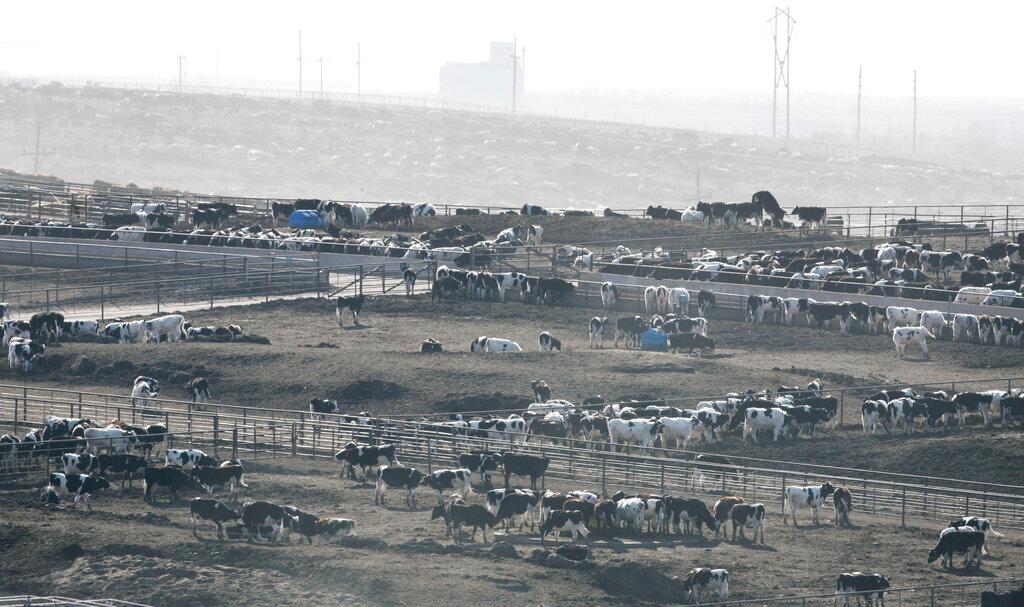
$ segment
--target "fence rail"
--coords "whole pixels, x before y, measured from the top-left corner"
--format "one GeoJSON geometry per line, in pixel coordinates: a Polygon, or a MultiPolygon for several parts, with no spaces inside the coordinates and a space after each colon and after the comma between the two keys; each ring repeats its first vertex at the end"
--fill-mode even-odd
{"type": "Polygon", "coordinates": [[[55,596],[16,595],[0,597],[0,607],[149,607],[143,604],[113,599],[78,599],[55,596]]]}
{"type": "MultiPolygon", "coordinates": [[[[884,592],[889,603],[898,607],[976,607],[981,604],[981,593],[986,591],[1003,592],[1019,588],[1024,581],[1024,577],[1003,580],[953,583],[923,586],[889,588],[884,592]]],[[[714,604],[723,607],[804,607],[829,606],[834,607],[844,604],[842,595],[838,596],[834,593],[826,594],[801,595],[771,598],[764,598],[707,603],[702,603],[697,607],[709,607],[714,604]]],[[[875,593],[871,592],[851,593],[849,600],[858,604],[875,593]]]]}
{"type": "Polygon", "coordinates": [[[928,478],[805,464],[781,464],[749,458],[733,457],[728,465],[693,461],[693,451],[651,448],[644,456],[608,451],[608,444],[574,439],[566,445],[523,443],[520,436],[510,436],[508,441],[487,440],[454,434],[452,430],[409,420],[375,419],[370,426],[349,422],[338,416],[314,416],[304,411],[286,411],[204,404],[201,411],[191,402],[155,400],[148,405],[130,397],[48,389],[10,386],[0,387],[0,423],[19,431],[40,425],[47,415],[93,419],[101,423],[114,418],[135,424],[164,423],[177,440],[198,445],[212,444],[215,450],[232,444],[244,446],[254,456],[299,455],[330,459],[349,440],[399,443],[400,460],[426,466],[428,470],[452,466],[460,453],[476,449],[509,449],[550,458],[548,478],[599,485],[605,495],[619,488],[644,492],[692,491],[708,496],[735,494],[750,500],[779,504],[786,484],[812,484],[828,480],[848,486],[856,493],[861,512],[898,518],[905,525],[908,518],[945,521],[967,514],[987,517],[1000,527],[1024,530],[1024,487],[928,478]]]}

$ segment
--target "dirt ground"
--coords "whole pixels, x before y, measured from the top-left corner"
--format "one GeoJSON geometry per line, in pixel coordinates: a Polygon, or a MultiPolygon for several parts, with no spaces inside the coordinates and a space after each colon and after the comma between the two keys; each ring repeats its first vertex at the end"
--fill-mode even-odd
{"type": "MultiPolygon", "coordinates": [[[[329,301],[310,299],[207,310],[185,315],[197,325],[239,323],[245,332],[268,338],[271,343],[197,343],[120,345],[105,343],[66,343],[48,350],[49,362],[28,375],[0,367],[0,381],[127,394],[136,375],[149,375],[161,380],[164,398],[185,398],[183,385],[194,373],[209,377],[216,403],[305,410],[311,398],[336,398],[345,413],[399,414],[522,408],[533,400],[529,380],[544,379],[553,388],[553,396],[576,402],[599,393],[609,400],[712,397],[753,388],[802,385],[819,376],[828,389],[893,383],[904,384],[1016,376],[1024,364],[1024,351],[947,342],[932,342],[930,361],[915,355],[895,361],[890,340],[883,336],[845,335],[808,328],[712,321],[710,333],[720,344],[714,354],[704,358],[612,348],[592,350],[588,348],[587,323],[594,310],[487,303],[431,304],[425,296],[370,298],[361,317],[363,326],[338,328],[329,301]],[[521,354],[470,354],[469,341],[480,335],[515,339],[527,350],[521,354]],[[563,352],[538,352],[535,335],[547,329],[563,341],[563,352]],[[418,352],[420,341],[428,337],[439,339],[447,351],[429,356],[418,352]],[[96,371],[79,375],[82,356],[90,358],[96,371]]],[[[756,457],[1010,483],[1024,483],[1024,469],[1000,465],[1000,453],[1023,451],[1018,431],[972,428],[904,437],[860,436],[859,399],[851,395],[845,401],[841,441],[823,431],[816,439],[805,438],[755,447],[730,436],[723,444],[695,448],[756,457]],[[942,453],[943,448],[959,452],[961,460],[912,457],[917,453],[942,453]]],[[[981,382],[975,390],[997,386],[981,382]]]]}
{"type": "MultiPolygon", "coordinates": [[[[140,489],[112,489],[93,496],[93,511],[43,508],[37,502],[43,476],[0,493],[0,545],[4,546],[0,567],[0,591],[7,593],[47,593],[85,597],[111,597],[164,606],[355,604],[359,605],[553,605],[635,604],[633,597],[610,594],[596,585],[599,575],[595,570],[560,571],[521,559],[500,558],[489,553],[480,538],[461,549],[444,537],[442,521],[429,521],[433,493],[420,490],[417,510],[406,508],[403,493],[388,492],[388,506],[373,506],[373,487],[338,478],[336,463],[328,460],[284,459],[245,462],[247,484],[242,500],[260,499],[296,505],[312,513],[355,519],[358,540],[342,545],[305,545],[296,540],[270,545],[217,541],[212,525],[201,527],[199,541],[191,536],[187,501],[166,504],[167,494],[154,506],[142,502],[140,489]]],[[[835,529],[829,507],[820,526],[814,527],[805,511],[802,527],[782,526],[777,504],[768,504],[767,545],[678,536],[664,538],[592,535],[592,559],[598,567],[613,559],[638,561],[668,575],[682,575],[694,566],[725,567],[732,573],[731,596],[738,599],[828,591],[838,572],[856,570],[886,572],[898,586],[1019,577],[1024,548],[1016,535],[992,543],[981,570],[944,572],[924,561],[942,523],[920,521],[903,530],[897,521],[854,513],[854,527],[835,529]]],[[[521,558],[540,546],[537,535],[525,532],[498,537],[513,542],[521,558]]],[[[555,488],[593,489],[585,483],[555,488]]]]}

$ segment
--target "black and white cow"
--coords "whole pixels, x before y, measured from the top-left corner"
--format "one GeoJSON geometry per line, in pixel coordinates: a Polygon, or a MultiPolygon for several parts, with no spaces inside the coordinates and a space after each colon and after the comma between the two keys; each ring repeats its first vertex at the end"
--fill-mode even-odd
{"type": "Polygon", "coordinates": [[[148,502],[156,501],[154,494],[156,487],[161,486],[167,487],[171,493],[171,501],[176,500],[180,490],[193,484],[191,479],[179,466],[147,466],[144,471],[144,500],[148,502]]]}
{"type": "Polygon", "coordinates": [[[603,348],[604,339],[609,336],[610,330],[610,325],[608,317],[593,317],[590,321],[589,326],[590,348],[603,348]]]}
{"type": "Polygon", "coordinates": [[[808,207],[796,207],[789,213],[798,217],[806,228],[815,227],[822,229],[825,227],[827,218],[827,209],[824,207],[808,207]]]}
{"type": "Polygon", "coordinates": [[[193,466],[191,475],[192,479],[211,495],[215,487],[228,487],[231,494],[239,493],[240,489],[249,487],[243,480],[244,468],[237,459],[230,462],[225,462],[218,466],[193,466]]]}
{"type": "Polygon", "coordinates": [[[546,331],[540,333],[538,340],[540,350],[548,352],[555,351],[561,351],[562,342],[546,331]]]}
{"type": "MultiPolygon", "coordinates": [[[[73,505],[77,505],[79,501],[84,501],[87,509],[91,509],[89,498],[92,493],[110,487],[109,483],[104,477],[81,474],[52,473],[49,478],[49,486],[60,495],[74,496],[73,505]]],[[[48,488],[44,488],[44,494],[48,488]]]]}
{"type": "Polygon", "coordinates": [[[852,511],[852,494],[846,487],[838,487],[833,496],[833,500],[835,512],[835,523],[837,526],[841,524],[850,525],[849,513],[852,511]]]}
{"type": "Polygon", "coordinates": [[[740,538],[745,539],[745,529],[750,528],[753,533],[753,541],[757,543],[758,533],[760,533],[761,543],[764,544],[765,505],[761,503],[753,504],[736,504],[732,509],[730,516],[732,524],[732,541],[736,542],[736,533],[739,528],[740,538]]]}
{"type": "Polygon", "coordinates": [[[601,294],[602,304],[605,310],[611,309],[617,301],[619,296],[619,292],[616,286],[610,282],[604,282],[601,286],[600,290],[601,294]]]}
{"type": "Polygon", "coordinates": [[[715,340],[696,333],[674,333],[669,336],[669,341],[668,346],[674,354],[682,350],[686,350],[689,354],[694,354],[695,350],[699,357],[709,351],[713,351],[717,345],[715,340]]]}
{"type": "Polygon", "coordinates": [[[407,297],[408,296],[412,296],[417,278],[416,271],[408,268],[403,271],[403,280],[407,297]]]}
{"type": "Polygon", "coordinates": [[[815,525],[820,524],[820,513],[822,507],[829,496],[835,493],[835,489],[831,483],[826,481],[822,486],[789,486],[785,488],[785,496],[783,510],[783,516],[784,524],[788,524],[788,518],[791,514],[794,526],[798,525],[796,515],[800,508],[805,507],[811,508],[813,513],[812,518],[815,525]]]}
{"type": "Polygon", "coordinates": [[[545,518],[540,527],[541,544],[543,545],[548,534],[554,532],[556,543],[561,532],[570,532],[572,539],[572,543],[576,542],[580,534],[589,545],[589,533],[585,525],[584,512],[553,509],[545,518]]]}
{"type": "Polygon", "coordinates": [[[353,469],[358,466],[361,471],[361,480],[365,481],[367,468],[390,466],[395,467],[400,467],[396,454],[396,444],[374,446],[368,445],[358,445],[350,443],[346,448],[335,454],[335,459],[348,465],[353,469]]]}
{"type": "Polygon", "coordinates": [[[422,477],[421,484],[430,488],[437,492],[439,505],[443,503],[444,499],[443,492],[446,490],[453,490],[458,497],[463,498],[472,493],[471,480],[471,476],[472,472],[466,468],[450,470],[437,470],[422,477]]]}
{"type": "Polygon", "coordinates": [[[197,403],[212,399],[208,380],[204,377],[193,377],[184,387],[186,391],[191,397],[192,402],[197,403]]]}
{"type": "Polygon", "coordinates": [[[729,574],[726,569],[695,568],[688,572],[683,581],[683,591],[688,593],[692,602],[698,604],[710,602],[710,598],[713,594],[716,601],[723,602],[728,600],[729,586],[729,574]]]}
{"type": "Polygon", "coordinates": [[[198,539],[198,525],[200,520],[208,520],[217,526],[217,539],[224,539],[224,524],[229,521],[237,520],[241,517],[239,513],[218,500],[206,498],[197,497],[190,500],[190,510],[193,535],[198,539]]]}
{"type": "MultiPolygon", "coordinates": [[[[961,527],[970,527],[985,534],[987,540],[988,534],[1001,538],[1005,536],[995,531],[992,527],[989,519],[980,517],[970,516],[964,516],[949,523],[948,527],[958,528],[961,527]]],[[[983,549],[983,554],[988,554],[987,550],[983,549]]]]}
{"type": "Polygon", "coordinates": [[[707,319],[715,309],[716,305],[716,298],[714,292],[706,289],[701,289],[698,293],[697,301],[698,305],[698,310],[701,317],[707,319]]]}
{"type": "Polygon", "coordinates": [[[534,398],[536,403],[546,403],[551,398],[551,390],[544,380],[531,380],[530,386],[534,393],[534,398]]]}
{"type": "Polygon", "coordinates": [[[183,450],[177,449],[167,449],[165,452],[165,465],[170,466],[177,466],[187,471],[192,469],[192,467],[197,465],[212,466],[217,464],[216,460],[206,455],[203,451],[196,449],[187,449],[183,450]]]}
{"type": "Polygon", "coordinates": [[[52,341],[59,342],[59,338],[62,332],[65,320],[62,314],[54,312],[35,313],[30,319],[29,323],[31,328],[33,340],[46,344],[52,341]]]}
{"type": "Polygon", "coordinates": [[[471,451],[473,452],[460,454],[458,458],[458,463],[461,469],[467,469],[472,473],[479,473],[481,482],[490,486],[492,473],[498,470],[498,466],[501,462],[501,455],[497,453],[482,451],[471,451]]]}
{"type": "Polygon", "coordinates": [[[416,508],[415,493],[423,478],[423,473],[413,468],[383,465],[379,468],[375,490],[375,505],[385,505],[385,494],[387,489],[404,489],[407,493],[407,507],[416,508]]]}
{"type": "Polygon", "coordinates": [[[849,607],[851,594],[855,596],[858,607],[861,605],[861,598],[863,595],[865,604],[869,607],[875,604],[875,599],[884,607],[884,591],[889,588],[891,583],[890,578],[879,574],[868,574],[860,572],[841,573],[836,580],[836,595],[845,595],[844,606],[849,607]]]}
{"type": "Polygon", "coordinates": [[[336,313],[339,327],[343,325],[343,319],[345,310],[349,310],[352,315],[354,325],[359,326],[358,314],[362,311],[365,300],[365,296],[361,294],[349,297],[341,296],[336,299],[336,313]]]}
{"type": "Polygon", "coordinates": [[[250,531],[250,541],[258,536],[260,527],[268,526],[276,529],[276,535],[281,536],[288,529],[299,524],[297,517],[290,516],[283,506],[264,501],[245,502],[240,512],[241,523],[250,531]]]}

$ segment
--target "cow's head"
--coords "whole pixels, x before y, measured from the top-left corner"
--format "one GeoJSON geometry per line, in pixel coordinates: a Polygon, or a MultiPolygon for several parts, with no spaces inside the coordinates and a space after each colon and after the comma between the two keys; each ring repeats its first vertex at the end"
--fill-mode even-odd
{"type": "Polygon", "coordinates": [[[835,493],[835,488],[830,482],[826,481],[821,488],[821,494],[823,499],[835,493]]]}
{"type": "Polygon", "coordinates": [[[95,490],[110,488],[110,484],[108,480],[104,477],[100,476],[95,476],[97,477],[93,477],[95,487],[95,490]]]}
{"type": "Polygon", "coordinates": [[[659,420],[655,420],[651,426],[651,436],[654,436],[662,432],[664,428],[664,424],[659,420]]]}

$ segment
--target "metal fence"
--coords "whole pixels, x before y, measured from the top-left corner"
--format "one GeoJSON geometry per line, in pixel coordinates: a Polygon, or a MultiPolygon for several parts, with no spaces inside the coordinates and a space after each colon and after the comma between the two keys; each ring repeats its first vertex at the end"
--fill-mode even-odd
{"type": "MultiPolygon", "coordinates": [[[[890,607],[976,607],[981,604],[981,594],[986,591],[1003,592],[1020,588],[1024,578],[987,581],[963,582],[936,585],[892,588],[885,592],[885,599],[890,607]]],[[[718,605],[722,607],[835,607],[845,604],[843,596],[832,593],[826,594],[802,595],[773,598],[765,598],[707,603],[701,605],[718,605]]],[[[850,604],[859,603],[875,593],[852,593],[849,597],[850,604]]]]}
{"type": "Polygon", "coordinates": [[[0,607],[149,607],[143,604],[113,599],[78,599],[56,596],[45,596],[17,595],[0,597],[0,607]]]}
{"type": "Polygon", "coordinates": [[[944,522],[963,515],[987,516],[998,527],[1024,529],[1024,487],[921,477],[807,464],[778,464],[762,460],[730,456],[730,465],[695,461],[693,451],[651,448],[644,456],[611,451],[606,443],[576,440],[560,445],[521,442],[522,436],[510,436],[508,441],[487,440],[455,434],[454,430],[412,420],[375,418],[369,426],[350,422],[339,416],[315,416],[303,411],[287,411],[209,404],[197,405],[183,401],[152,400],[148,405],[127,396],[9,386],[0,388],[0,423],[17,431],[38,426],[48,415],[94,419],[99,422],[117,418],[133,424],[165,423],[176,444],[208,445],[216,452],[243,452],[255,457],[298,455],[330,459],[348,441],[398,443],[401,462],[425,466],[429,470],[452,467],[460,453],[476,449],[507,450],[546,457],[551,461],[546,478],[580,483],[605,495],[621,489],[643,492],[684,492],[713,497],[725,494],[742,495],[746,500],[777,504],[782,500],[784,487],[790,484],[814,484],[827,480],[849,487],[855,494],[859,512],[898,518],[904,526],[909,518],[944,522]]]}

